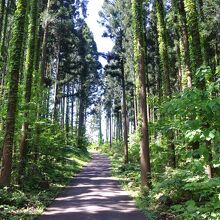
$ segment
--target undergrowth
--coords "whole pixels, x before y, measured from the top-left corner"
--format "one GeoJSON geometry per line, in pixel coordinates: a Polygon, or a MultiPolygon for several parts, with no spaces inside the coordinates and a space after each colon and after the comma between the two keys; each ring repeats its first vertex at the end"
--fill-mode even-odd
{"type": "Polygon", "coordinates": [[[183,168],[172,169],[165,166],[163,173],[158,173],[158,169],[153,166],[152,175],[152,179],[153,185],[151,190],[143,190],[141,194],[140,181],[140,167],[137,162],[138,159],[136,150],[132,148],[130,155],[130,162],[124,166],[123,161],[123,151],[121,143],[115,143],[111,151],[109,151],[108,144],[102,146],[102,151],[108,154],[111,160],[112,166],[112,175],[118,179],[124,189],[127,190],[136,201],[137,206],[142,210],[149,219],[166,220],[166,219],[195,220],[205,219],[210,220],[220,220],[220,178],[216,177],[208,179],[201,162],[200,159],[188,161],[183,168]]]}
{"type": "Polygon", "coordinates": [[[72,179],[74,175],[80,171],[82,167],[89,159],[89,155],[85,150],[83,154],[81,150],[68,146],[58,148],[60,152],[56,152],[56,155],[52,154],[46,156],[42,154],[39,159],[37,164],[33,164],[29,165],[29,168],[25,177],[25,184],[21,187],[17,185],[13,185],[0,189],[0,220],[9,220],[34,219],[40,214],[41,214],[45,207],[49,205],[51,202],[58,194],[68,183],[72,179]]]}

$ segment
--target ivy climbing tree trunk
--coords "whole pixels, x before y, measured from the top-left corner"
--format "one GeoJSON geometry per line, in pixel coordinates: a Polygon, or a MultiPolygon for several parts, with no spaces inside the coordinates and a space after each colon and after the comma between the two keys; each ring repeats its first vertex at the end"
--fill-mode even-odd
{"type": "MultiPolygon", "coordinates": [[[[155,5],[156,3],[156,8],[157,26],[158,36],[159,50],[160,58],[161,68],[163,71],[162,79],[163,87],[163,93],[166,97],[171,98],[171,94],[170,75],[169,60],[168,51],[167,30],[166,31],[165,15],[163,2],[159,0],[156,0],[155,5]]],[[[175,146],[173,142],[174,138],[174,132],[171,130],[167,132],[168,146],[168,157],[169,157],[168,161],[168,165],[172,167],[176,167],[175,150],[175,146]]]]}
{"type": "Polygon", "coordinates": [[[143,20],[143,5],[142,7],[143,1],[141,0],[132,0],[132,16],[134,36],[135,60],[136,62],[135,71],[138,76],[137,79],[137,88],[139,100],[139,113],[138,118],[139,122],[138,125],[140,129],[140,134],[141,162],[141,179],[142,187],[146,187],[151,188],[151,177],[150,154],[149,140],[148,121],[147,112],[146,91],[146,87],[145,64],[145,52],[144,43],[143,20]]]}
{"type": "MultiPolygon", "coordinates": [[[[201,49],[203,61],[203,64],[207,66],[208,64],[209,66],[208,51],[208,42],[204,33],[203,32],[199,32],[201,33],[201,49]]],[[[204,8],[203,0],[198,0],[199,15],[201,22],[204,22],[205,21],[204,8]]]]}
{"type": "Polygon", "coordinates": [[[10,77],[8,98],[7,111],[5,131],[5,134],[3,142],[3,153],[2,166],[0,178],[0,185],[5,186],[10,184],[12,167],[12,154],[14,135],[15,125],[15,121],[17,105],[17,97],[19,77],[20,62],[21,60],[22,47],[24,31],[27,0],[18,0],[16,3],[16,11],[14,16],[14,20],[12,34],[12,38],[10,42],[9,63],[9,68],[8,73],[10,77]]]}
{"type": "MultiPolygon", "coordinates": [[[[193,0],[184,0],[184,5],[186,14],[187,24],[189,35],[189,42],[190,54],[192,73],[193,71],[194,76],[197,69],[203,64],[202,53],[201,42],[199,30],[198,17],[198,12],[196,6],[196,2],[193,0]]],[[[199,88],[204,90],[205,88],[205,79],[201,79],[203,80],[197,80],[196,85],[199,88]]]]}
{"type": "Polygon", "coordinates": [[[171,97],[170,75],[169,60],[168,51],[167,32],[166,27],[164,10],[164,6],[162,1],[160,0],[156,0],[155,5],[156,3],[156,11],[157,23],[158,39],[159,47],[160,61],[163,72],[162,77],[162,82],[163,94],[167,97],[171,97]]]}
{"type": "Polygon", "coordinates": [[[192,88],[192,73],[190,61],[189,41],[187,26],[186,13],[184,7],[184,1],[182,0],[179,1],[179,4],[176,3],[176,0],[175,0],[174,7],[177,7],[178,20],[179,24],[179,31],[181,35],[181,42],[183,49],[183,61],[184,69],[182,79],[182,83],[183,89],[187,87],[190,88],[192,88]]]}
{"type": "Polygon", "coordinates": [[[35,55],[33,55],[37,52],[36,43],[37,22],[38,18],[38,0],[32,0],[31,9],[29,17],[28,38],[28,45],[26,57],[25,74],[25,104],[24,117],[24,121],[22,127],[22,132],[20,146],[20,161],[19,166],[18,181],[20,185],[22,181],[22,179],[23,175],[24,176],[27,157],[27,156],[28,134],[30,121],[29,114],[30,116],[30,106],[32,87],[32,81],[34,70],[35,55]]]}

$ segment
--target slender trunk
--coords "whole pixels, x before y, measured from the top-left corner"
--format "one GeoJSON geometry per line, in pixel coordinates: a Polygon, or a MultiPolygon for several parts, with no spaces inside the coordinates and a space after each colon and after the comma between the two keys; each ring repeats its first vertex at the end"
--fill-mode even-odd
{"type": "Polygon", "coordinates": [[[146,93],[146,89],[145,66],[145,50],[144,46],[143,25],[143,10],[142,6],[143,2],[142,0],[132,0],[132,12],[133,20],[134,40],[135,56],[135,60],[137,64],[135,70],[138,76],[138,80],[137,87],[138,94],[140,106],[139,121],[140,131],[140,135],[141,161],[140,159],[141,167],[141,179],[142,187],[148,186],[146,187],[151,188],[151,176],[150,153],[149,142],[148,121],[147,112],[146,93]]]}
{"type": "Polygon", "coordinates": [[[79,110],[78,127],[78,133],[77,137],[78,147],[83,147],[81,146],[82,144],[82,140],[84,136],[85,128],[85,97],[86,95],[84,89],[84,81],[85,80],[81,79],[80,97],[79,104],[79,110]]]}
{"type": "MultiPolygon", "coordinates": [[[[192,71],[195,75],[197,69],[203,64],[202,53],[201,43],[199,30],[198,17],[198,12],[196,6],[196,2],[193,0],[184,0],[184,6],[186,14],[187,24],[189,35],[189,45],[190,51],[191,65],[192,71]]],[[[206,86],[205,83],[205,79],[199,80],[197,78],[196,86],[200,89],[204,90],[206,86]]]]}
{"type": "Polygon", "coordinates": [[[183,47],[183,54],[184,70],[182,79],[182,83],[183,89],[187,87],[190,88],[192,87],[192,74],[190,60],[189,42],[189,38],[188,34],[187,25],[186,14],[184,6],[184,1],[182,0],[180,0],[179,4],[178,11],[179,16],[178,16],[180,24],[179,25],[181,35],[180,40],[181,38],[181,43],[183,47]]]}
{"type": "Polygon", "coordinates": [[[123,103],[123,117],[124,133],[124,161],[126,165],[128,162],[128,124],[127,109],[126,96],[125,79],[124,66],[124,62],[122,57],[121,64],[122,80],[123,103]]]}
{"type": "Polygon", "coordinates": [[[67,88],[66,90],[67,94],[66,103],[66,117],[65,126],[66,136],[66,140],[68,140],[69,135],[70,125],[69,120],[70,122],[69,116],[70,112],[69,114],[69,98],[70,88],[69,84],[67,84],[67,88]]]}
{"type": "Polygon", "coordinates": [[[99,120],[99,125],[98,123],[99,129],[99,145],[100,147],[103,143],[102,127],[102,118],[101,109],[100,107],[99,116],[98,114],[99,120]]]}
{"type": "Polygon", "coordinates": [[[112,114],[110,109],[109,125],[109,139],[110,147],[110,151],[112,148],[112,114]]]}
{"type": "MultiPolygon", "coordinates": [[[[61,100],[60,110],[61,116],[61,125],[64,131],[65,129],[65,112],[66,106],[65,97],[60,98],[61,100]]],[[[63,91],[63,94],[65,94],[65,84],[61,90],[63,91]]]]}
{"type": "Polygon", "coordinates": [[[36,43],[37,22],[38,18],[38,0],[33,0],[32,3],[31,7],[32,6],[30,14],[29,22],[30,22],[29,26],[28,41],[28,46],[26,58],[26,65],[25,70],[26,74],[25,87],[25,103],[24,118],[24,122],[22,126],[22,132],[20,146],[20,159],[18,177],[18,181],[20,185],[21,183],[22,177],[24,176],[27,159],[28,136],[30,120],[29,118],[30,112],[30,104],[32,92],[32,81],[34,70],[34,62],[35,62],[34,58],[35,58],[34,54],[37,52],[36,43]]]}
{"type": "MultiPolygon", "coordinates": [[[[44,30],[42,46],[42,55],[41,59],[40,72],[42,84],[47,84],[46,79],[46,60],[47,52],[46,54],[47,50],[47,43],[49,28],[49,22],[47,18],[44,24],[44,30]]],[[[49,14],[50,2],[50,0],[48,0],[47,5],[47,14],[49,14]]]]}
{"type": "Polygon", "coordinates": [[[133,109],[132,111],[133,115],[133,132],[137,131],[136,130],[136,123],[137,125],[136,120],[136,100],[135,93],[134,90],[132,95],[133,97],[133,103],[132,101],[133,109]]]}
{"type": "Polygon", "coordinates": [[[107,115],[106,120],[106,142],[110,141],[109,140],[109,118],[107,115]]]}
{"type": "MultiPolygon", "coordinates": [[[[156,0],[156,8],[157,24],[158,38],[159,50],[161,66],[163,71],[163,75],[162,79],[163,85],[163,90],[165,97],[171,98],[171,94],[170,75],[169,61],[168,50],[167,33],[165,20],[164,7],[163,2],[159,0],[156,0]]],[[[175,146],[173,142],[174,138],[174,133],[171,129],[167,134],[168,144],[168,155],[169,159],[168,163],[171,167],[175,167],[175,146]]]]}
{"type": "Polygon", "coordinates": [[[59,109],[58,109],[60,102],[59,92],[59,88],[58,81],[60,77],[59,74],[61,73],[59,73],[60,57],[60,42],[58,42],[57,54],[56,61],[56,80],[54,86],[54,103],[53,116],[53,120],[54,122],[58,122],[58,117],[59,109]]]}
{"type": "Polygon", "coordinates": [[[170,75],[169,61],[168,50],[167,33],[165,19],[163,2],[159,0],[156,0],[156,9],[157,23],[158,39],[159,47],[160,61],[163,72],[162,78],[163,86],[163,94],[167,97],[171,97],[170,75]]]}
{"type": "Polygon", "coordinates": [[[73,132],[74,122],[74,95],[73,97],[74,91],[74,85],[72,85],[72,90],[71,105],[71,128],[73,132]]]}
{"type": "Polygon", "coordinates": [[[138,109],[137,96],[136,92],[137,90],[135,86],[134,97],[134,128],[135,132],[138,126],[138,109]]]}
{"type": "MultiPolygon", "coordinates": [[[[203,62],[203,64],[207,66],[208,64],[209,66],[208,51],[208,47],[209,43],[208,45],[207,39],[204,33],[201,33],[201,47],[203,62]]],[[[203,0],[198,0],[199,16],[200,14],[200,16],[202,24],[205,20],[205,17],[203,9],[204,5],[203,4],[203,0]]]]}

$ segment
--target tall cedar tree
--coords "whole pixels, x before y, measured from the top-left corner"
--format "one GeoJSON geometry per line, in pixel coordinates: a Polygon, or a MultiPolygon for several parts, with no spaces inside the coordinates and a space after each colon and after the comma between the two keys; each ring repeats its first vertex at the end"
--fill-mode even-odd
{"type": "Polygon", "coordinates": [[[137,76],[137,92],[140,104],[139,109],[139,115],[138,117],[140,129],[140,134],[141,162],[141,179],[142,187],[148,186],[146,187],[151,188],[151,177],[150,154],[149,141],[148,120],[147,113],[146,92],[146,88],[145,65],[145,50],[144,46],[143,15],[143,0],[132,0],[132,15],[133,25],[134,37],[135,59],[136,64],[135,69],[137,76]]]}
{"type": "Polygon", "coordinates": [[[24,121],[22,127],[22,131],[20,147],[20,155],[19,174],[18,178],[20,181],[23,175],[24,175],[27,157],[28,134],[29,126],[29,120],[30,103],[31,99],[32,83],[33,74],[35,70],[34,69],[34,60],[36,56],[34,54],[38,52],[37,48],[35,48],[36,44],[37,30],[38,30],[37,26],[38,14],[38,0],[32,0],[31,9],[29,17],[28,38],[28,45],[26,57],[25,76],[25,102],[24,121]]]}
{"type": "MultiPolygon", "coordinates": [[[[168,43],[166,26],[165,19],[165,14],[163,2],[160,0],[156,0],[156,9],[157,23],[158,37],[159,49],[161,68],[163,72],[162,77],[163,92],[165,96],[170,98],[171,96],[170,74],[168,50],[168,43]]],[[[171,130],[167,132],[168,140],[168,144],[169,160],[168,162],[169,166],[174,167],[176,166],[175,151],[175,146],[173,142],[174,137],[174,133],[171,130]]]]}

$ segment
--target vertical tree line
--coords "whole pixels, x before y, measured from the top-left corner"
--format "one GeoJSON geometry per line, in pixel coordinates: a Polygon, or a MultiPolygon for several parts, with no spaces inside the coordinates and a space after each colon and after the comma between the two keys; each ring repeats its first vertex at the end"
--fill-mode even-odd
{"type": "Polygon", "coordinates": [[[101,75],[100,69],[101,65],[98,60],[98,51],[92,34],[85,22],[87,1],[62,1],[21,0],[17,1],[1,1],[0,18],[0,33],[1,51],[0,74],[0,100],[1,104],[0,117],[0,157],[1,165],[0,186],[6,186],[17,183],[22,187],[27,182],[28,176],[33,163],[42,164],[46,155],[47,160],[53,145],[53,152],[59,152],[58,141],[64,141],[62,145],[75,145],[75,147],[85,151],[86,142],[85,133],[87,109],[95,101],[93,97],[100,83],[101,75]],[[54,135],[52,142],[43,140],[50,133],[54,135]]]}
{"type": "Polygon", "coordinates": [[[109,59],[104,74],[104,85],[106,89],[104,95],[106,114],[108,121],[112,116],[112,122],[118,129],[122,127],[123,132],[118,136],[114,133],[114,129],[107,125],[113,135],[113,145],[120,150],[119,140],[125,145],[128,141],[128,151],[124,151],[125,163],[130,163],[140,158],[141,179],[142,185],[151,187],[151,175],[159,171],[161,162],[163,167],[180,168],[187,164],[187,160],[194,160],[198,159],[204,162],[207,169],[203,169],[204,173],[208,172],[208,178],[213,177],[215,172],[213,168],[214,164],[218,163],[217,154],[219,127],[218,112],[217,112],[219,96],[219,64],[215,58],[220,56],[216,51],[216,42],[219,47],[219,38],[217,28],[220,24],[216,19],[219,13],[217,0],[212,3],[208,1],[186,1],[182,0],[164,1],[157,0],[153,1],[104,1],[103,7],[100,13],[100,23],[106,28],[103,36],[112,38],[115,45],[111,53],[107,55],[109,59]],[[118,120],[116,112],[123,115],[125,105],[127,110],[127,122],[118,120]],[[140,152],[133,150],[138,147],[137,140],[139,140],[140,152]],[[119,61],[123,57],[123,68],[119,68],[121,64],[119,61]],[[207,106],[213,102],[213,107],[209,111],[207,106]],[[128,136],[121,135],[128,130],[128,136]],[[123,83],[119,79],[121,78],[123,83]]]}

